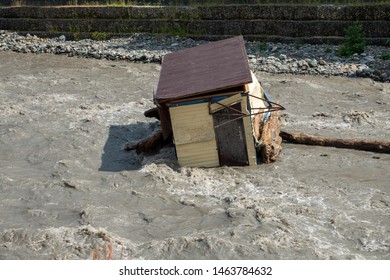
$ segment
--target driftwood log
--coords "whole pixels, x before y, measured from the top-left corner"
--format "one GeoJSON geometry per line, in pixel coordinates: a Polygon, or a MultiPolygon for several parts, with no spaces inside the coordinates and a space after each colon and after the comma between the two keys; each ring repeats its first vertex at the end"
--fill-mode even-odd
{"type": "Polygon", "coordinates": [[[282,149],[282,139],[280,135],[281,127],[282,125],[280,117],[280,111],[273,111],[270,115],[269,120],[260,126],[259,127],[258,132],[260,135],[259,139],[263,145],[260,151],[262,162],[267,164],[276,161],[276,160],[282,149]]]}
{"type": "MultiPolygon", "coordinates": [[[[259,137],[264,144],[265,144],[260,153],[264,163],[269,163],[275,161],[281,150],[281,145],[282,139],[287,142],[298,144],[324,146],[348,149],[362,150],[367,151],[381,153],[390,153],[390,142],[386,141],[352,139],[322,137],[303,133],[296,133],[284,131],[280,131],[281,125],[280,116],[278,111],[276,111],[271,114],[269,123],[260,129],[263,131],[259,133],[259,137]]],[[[125,145],[125,150],[136,150],[137,154],[148,152],[155,152],[168,143],[172,139],[164,140],[162,131],[157,131],[148,137],[136,143],[130,142],[125,145]]],[[[159,118],[157,108],[153,108],[145,112],[144,115],[151,118],[159,118]]]]}
{"type": "Polygon", "coordinates": [[[124,149],[128,151],[135,150],[136,150],[137,154],[148,152],[153,152],[159,150],[164,144],[163,134],[162,131],[157,131],[148,137],[138,142],[134,143],[135,142],[130,142],[125,145],[124,149]]]}
{"type": "Polygon", "coordinates": [[[160,116],[157,108],[155,107],[153,108],[152,108],[144,112],[144,116],[150,118],[155,118],[159,120],[160,120],[160,116]]]}
{"type": "Polygon", "coordinates": [[[361,150],[374,152],[381,153],[390,153],[390,142],[385,141],[367,140],[353,139],[331,138],[323,137],[301,133],[296,133],[281,131],[280,135],[285,141],[298,144],[322,146],[334,147],[339,148],[361,150]]]}
{"type": "MultiPolygon", "coordinates": [[[[334,147],[339,148],[361,150],[379,153],[390,153],[390,142],[385,141],[367,140],[353,139],[331,138],[322,137],[303,133],[295,133],[283,131],[280,132],[280,137],[275,137],[274,132],[276,131],[270,129],[269,133],[263,134],[267,137],[274,137],[270,144],[264,147],[261,153],[263,163],[269,163],[275,161],[278,154],[280,153],[281,147],[280,143],[282,139],[287,142],[298,144],[321,146],[334,147]]],[[[138,142],[134,143],[130,142],[125,145],[125,150],[136,150],[137,154],[155,151],[162,147],[164,143],[162,131],[159,131],[146,138],[138,142]]]]}

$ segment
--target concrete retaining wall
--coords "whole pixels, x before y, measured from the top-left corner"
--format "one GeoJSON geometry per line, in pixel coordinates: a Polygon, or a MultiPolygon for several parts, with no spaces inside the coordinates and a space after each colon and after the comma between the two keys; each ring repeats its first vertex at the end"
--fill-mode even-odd
{"type": "Polygon", "coordinates": [[[34,34],[40,34],[49,33],[53,35],[60,34],[83,36],[96,32],[106,33],[107,36],[114,35],[125,35],[136,32],[144,32],[194,36],[195,37],[222,37],[242,34],[249,39],[253,39],[286,41],[297,40],[301,42],[322,43],[340,43],[343,39],[345,29],[357,21],[361,23],[368,41],[375,44],[384,44],[390,37],[390,5],[336,6],[320,5],[304,6],[282,5],[241,5],[235,6],[190,7],[186,6],[175,7],[171,6],[159,7],[134,6],[44,7],[0,7],[0,29],[12,30],[34,34]]]}

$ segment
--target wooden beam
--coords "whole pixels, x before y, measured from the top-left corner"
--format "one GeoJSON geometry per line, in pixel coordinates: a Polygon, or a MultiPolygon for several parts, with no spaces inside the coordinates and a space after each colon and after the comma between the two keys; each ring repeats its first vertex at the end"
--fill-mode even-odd
{"type": "Polygon", "coordinates": [[[210,104],[210,108],[209,111],[210,113],[214,113],[220,110],[233,105],[234,104],[241,102],[242,98],[241,94],[237,94],[230,97],[224,99],[216,103],[210,104]]]}

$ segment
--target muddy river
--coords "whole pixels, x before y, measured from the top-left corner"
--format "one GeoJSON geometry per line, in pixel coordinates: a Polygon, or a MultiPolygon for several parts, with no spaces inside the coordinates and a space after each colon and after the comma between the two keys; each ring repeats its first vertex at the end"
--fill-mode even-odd
{"type": "MultiPolygon", "coordinates": [[[[156,64],[138,64],[47,55],[37,55],[0,52],[0,259],[91,259],[93,247],[101,248],[112,242],[115,259],[390,259],[390,155],[369,152],[283,143],[283,150],[276,163],[249,167],[191,168],[178,166],[173,147],[165,147],[158,154],[139,155],[122,149],[127,142],[140,140],[159,128],[158,120],[144,118],[143,111],[153,107],[152,92],[157,83],[160,67],[156,64]]],[[[256,75],[271,98],[286,107],[282,117],[284,130],[336,137],[390,140],[390,84],[377,83],[369,79],[280,75],[260,73],[256,75]]]]}

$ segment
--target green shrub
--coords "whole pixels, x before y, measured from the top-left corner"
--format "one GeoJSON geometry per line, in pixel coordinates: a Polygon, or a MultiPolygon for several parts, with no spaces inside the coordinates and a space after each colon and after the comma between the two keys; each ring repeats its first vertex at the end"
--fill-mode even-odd
{"type": "Polygon", "coordinates": [[[385,53],[381,55],[381,59],[384,60],[389,60],[390,58],[390,53],[385,53]]]}
{"type": "Polygon", "coordinates": [[[345,38],[345,43],[338,49],[338,53],[340,56],[344,56],[348,57],[354,55],[352,54],[359,53],[357,54],[363,53],[366,45],[366,41],[364,37],[364,34],[362,26],[360,23],[354,23],[356,24],[352,25],[346,29],[345,38]]]}
{"type": "Polygon", "coordinates": [[[294,44],[296,48],[301,48],[299,47],[303,46],[304,42],[303,39],[299,38],[298,38],[294,40],[294,44]]]}
{"type": "Polygon", "coordinates": [[[262,52],[267,51],[268,49],[268,44],[265,42],[259,42],[258,45],[258,49],[262,52]]]}
{"type": "Polygon", "coordinates": [[[92,39],[98,41],[103,41],[107,39],[107,33],[103,32],[94,32],[92,35],[92,39]]]}

